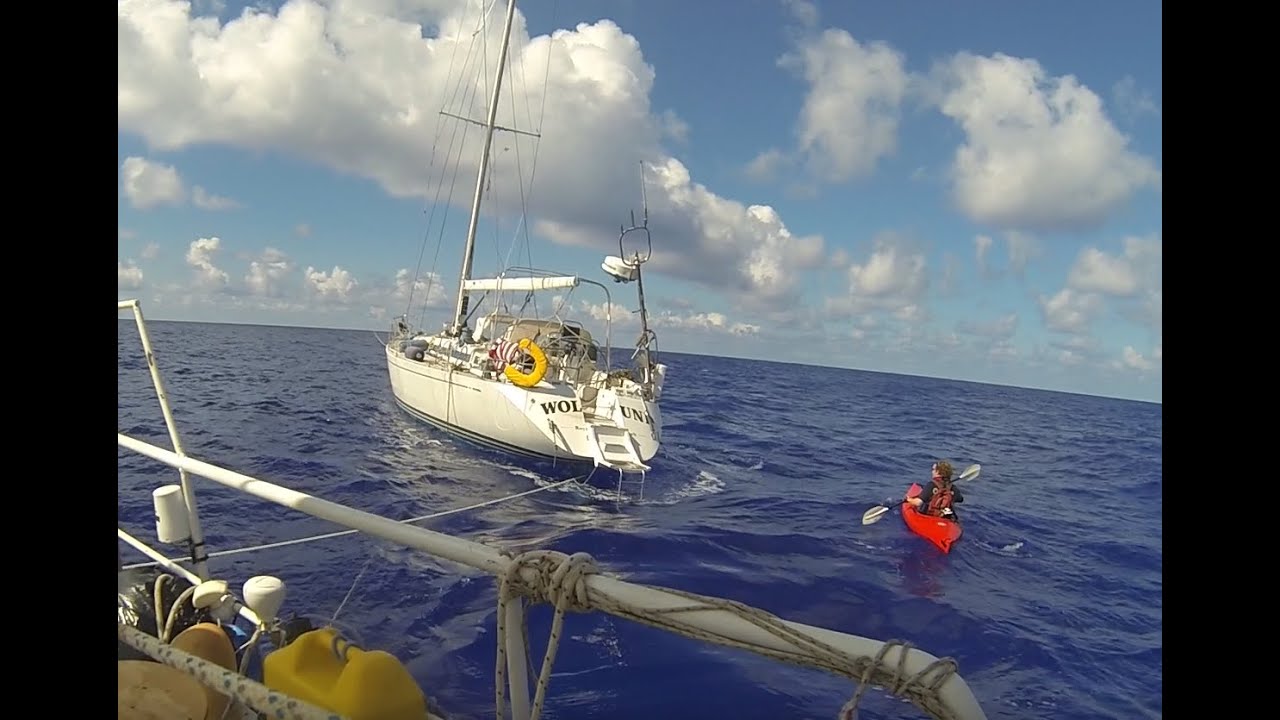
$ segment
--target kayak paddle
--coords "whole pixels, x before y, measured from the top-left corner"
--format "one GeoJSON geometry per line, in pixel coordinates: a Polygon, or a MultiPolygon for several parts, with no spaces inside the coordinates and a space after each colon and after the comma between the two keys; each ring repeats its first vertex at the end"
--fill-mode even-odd
{"type": "MultiPolygon", "coordinates": [[[[862,525],[868,525],[877,522],[890,512],[893,506],[877,505],[868,510],[862,517],[862,525]]],[[[975,478],[980,474],[981,468],[980,464],[973,464],[964,470],[953,482],[959,482],[965,480],[971,480],[975,478]]],[[[898,504],[902,504],[900,500],[898,504]]]]}

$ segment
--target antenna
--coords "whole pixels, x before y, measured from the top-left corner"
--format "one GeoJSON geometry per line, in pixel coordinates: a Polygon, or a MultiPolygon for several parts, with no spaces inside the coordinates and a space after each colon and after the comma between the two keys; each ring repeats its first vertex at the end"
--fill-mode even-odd
{"type": "Polygon", "coordinates": [[[645,183],[644,162],[642,159],[639,164],[640,166],[640,183],[641,185],[644,226],[647,227],[648,214],[646,185],[645,183]]]}

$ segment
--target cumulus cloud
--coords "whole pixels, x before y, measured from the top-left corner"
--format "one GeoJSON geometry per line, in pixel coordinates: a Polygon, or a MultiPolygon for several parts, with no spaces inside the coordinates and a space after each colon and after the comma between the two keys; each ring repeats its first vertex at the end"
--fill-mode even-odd
{"type": "Polygon", "coordinates": [[[134,207],[141,209],[148,209],[162,205],[179,205],[185,200],[185,193],[181,179],[173,166],[150,162],[140,157],[129,157],[122,163],[121,171],[124,193],[134,207]]]}
{"type": "Polygon", "coordinates": [[[428,273],[414,281],[411,273],[407,268],[402,268],[397,271],[394,280],[394,297],[403,304],[420,305],[435,308],[444,307],[453,301],[452,290],[446,286],[439,274],[435,273],[428,273]]]}
{"type": "Polygon", "coordinates": [[[1070,288],[1065,288],[1051,296],[1039,296],[1038,303],[1045,326],[1051,330],[1066,333],[1087,333],[1092,322],[1102,309],[1101,300],[1094,294],[1083,294],[1070,288]]]}
{"type": "Polygon", "coordinates": [[[196,286],[208,290],[221,290],[227,287],[229,282],[229,277],[227,273],[215,265],[215,258],[221,248],[221,239],[217,237],[200,238],[190,243],[185,258],[188,265],[196,271],[196,286]]]}
{"type": "Polygon", "coordinates": [[[872,250],[865,260],[852,259],[846,270],[847,289],[845,295],[827,298],[826,311],[831,318],[840,319],[881,311],[903,322],[916,323],[928,319],[928,314],[923,304],[927,284],[925,255],[902,237],[885,233],[876,239],[872,250]]]}
{"type": "MultiPolygon", "coordinates": [[[[649,197],[654,216],[662,218],[662,234],[656,238],[651,268],[685,279],[737,293],[741,302],[760,305],[794,302],[800,273],[821,264],[824,242],[819,236],[794,236],[771,206],[746,205],[719,197],[700,184],[693,182],[685,166],[671,157],[664,165],[653,167],[651,173],[657,192],[649,197]],[[699,238],[691,245],[673,249],[669,244],[672,237],[699,238]]],[[[599,244],[598,235],[586,235],[581,227],[543,220],[537,230],[566,243],[581,245],[599,244]]]]}
{"type": "Polygon", "coordinates": [[[191,201],[198,207],[208,210],[225,210],[239,208],[240,204],[232,199],[212,194],[200,186],[195,186],[192,190],[191,201]]]}
{"type": "Polygon", "coordinates": [[[304,278],[308,291],[322,300],[338,303],[345,303],[351,301],[358,283],[350,272],[338,266],[334,266],[333,270],[328,272],[315,269],[309,265],[304,272],[304,278]]]}
{"type": "MultiPolygon", "coordinates": [[[[780,66],[797,71],[806,81],[809,88],[802,107],[797,131],[798,149],[812,174],[822,180],[836,182],[871,174],[879,160],[895,151],[900,105],[909,85],[903,56],[885,43],[861,44],[844,30],[829,29],[816,35],[806,35],[795,50],[779,59],[780,66]]],[[[813,16],[801,9],[801,16],[813,16]]]]}
{"type": "Polygon", "coordinates": [[[1122,239],[1120,253],[1110,253],[1093,246],[1082,248],[1068,274],[1067,288],[1083,294],[1093,293],[1120,299],[1119,311],[1127,317],[1158,331],[1162,328],[1162,240],[1160,232],[1147,237],[1130,236],[1122,239]]]}
{"type": "Polygon", "coordinates": [[[1137,280],[1130,265],[1121,259],[1106,254],[1095,248],[1090,247],[1083,249],[1068,277],[1068,281],[1072,286],[1084,291],[1095,291],[1113,295],[1130,295],[1137,290],[1137,280]]]}
{"type": "Polygon", "coordinates": [[[761,329],[758,325],[736,322],[731,322],[720,312],[698,312],[689,314],[680,315],[672,313],[664,313],[656,315],[652,318],[651,324],[657,327],[664,327],[688,330],[719,332],[743,336],[757,335],[761,329]]]}
{"type": "MultiPolygon", "coordinates": [[[[145,210],[164,205],[181,205],[188,201],[188,192],[178,171],[174,166],[131,155],[122,162],[121,173],[124,193],[134,208],[145,210]]],[[[203,209],[212,210],[234,209],[240,205],[233,200],[212,194],[202,187],[196,185],[190,192],[190,202],[203,209]]]]}
{"type": "Polygon", "coordinates": [[[865,263],[851,265],[848,271],[851,293],[857,297],[872,300],[910,300],[919,296],[925,284],[924,270],[925,259],[922,253],[911,251],[890,239],[877,240],[875,248],[865,263]]]}
{"type": "Polygon", "coordinates": [[[143,271],[136,264],[131,261],[128,265],[118,260],[118,290],[136,290],[142,287],[144,276],[143,271]]]}
{"type": "Polygon", "coordinates": [[[1151,370],[1154,366],[1152,362],[1148,360],[1131,346],[1126,345],[1122,351],[1121,362],[1125,368],[1141,371],[1151,370]]]}
{"type": "MultiPolygon", "coordinates": [[[[338,171],[372,179],[392,195],[436,198],[436,190],[455,177],[452,166],[430,157],[436,146],[461,163],[456,177],[475,177],[480,132],[440,134],[438,109],[471,118],[482,117],[492,73],[451,85],[445,75],[466,76],[493,66],[494,57],[480,57],[498,46],[502,5],[495,4],[482,30],[472,1],[436,0],[411,4],[285,1],[276,11],[250,7],[226,23],[211,17],[192,17],[190,5],[172,0],[122,0],[118,4],[118,123],[121,131],[140,135],[152,146],[166,151],[206,143],[283,152],[338,171]]],[[[532,173],[535,147],[538,184],[531,195],[538,219],[530,224],[557,242],[615,250],[617,226],[640,199],[638,167],[648,164],[650,213],[658,225],[652,269],[676,273],[697,283],[778,302],[793,296],[797,274],[821,255],[821,237],[793,237],[772,208],[727,200],[692,180],[684,166],[664,149],[662,140],[683,137],[689,131],[675,113],[650,107],[654,75],[634,38],[606,19],[531,38],[518,9],[511,56],[497,120],[501,126],[540,133],[540,139],[503,132],[495,138],[486,210],[507,213],[519,211],[523,196],[515,184],[532,173]]],[[[453,201],[466,203],[470,192],[457,192],[453,201]]]]}
{"type": "Polygon", "coordinates": [[[271,297],[277,297],[283,294],[284,290],[281,284],[292,268],[292,264],[286,254],[276,249],[267,247],[261,255],[250,262],[248,272],[245,277],[245,284],[250,294],[271,297]]]}
{"type": "Polygon", "coordinates": [[[790,165],[791,160],[787,154],[776,148],[771,148],[758,154],[744,169],[744,173],[748,179],[764,182],[775,180],[781,169],[790,165]]]}
{"type": "Polygon", "coordinates": [[[955,200],[962,211],[976,221],[1010,229],[1039,230],[1077,229],[1096,225],[1141,188],[1160,186],[1161,174],[1151,161],[1129,149],[1127,140],[1105,115],[1100,98],[1071,75],[1053,78],[1035,61],[998,53],[989,57],[960,53],[935,68],[931,90],[942,113],[956,121],[966,133],[966,142],[957,150],[951,172],[955,200]]]}

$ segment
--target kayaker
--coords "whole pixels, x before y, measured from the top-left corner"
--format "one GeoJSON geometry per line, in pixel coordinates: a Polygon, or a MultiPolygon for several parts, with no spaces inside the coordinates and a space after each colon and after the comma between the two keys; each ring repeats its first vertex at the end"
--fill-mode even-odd
{"type": "Polygon", "coordinates": [[[928,515],[938,516],[959,522],[953,507],[954,503],[963,502],[963,497],[952,481],[953,471],[952,465],[948,461],[940,460],[933,464],[931,470],[931,483],[925,486],[917,497],[907,497],[903,499],[918,511],[928,515]]]}

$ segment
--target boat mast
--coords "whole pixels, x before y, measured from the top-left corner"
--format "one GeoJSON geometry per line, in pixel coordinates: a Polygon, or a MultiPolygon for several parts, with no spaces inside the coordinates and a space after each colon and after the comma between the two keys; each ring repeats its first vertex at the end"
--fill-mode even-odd
{"type": "Polygon", "coordinates": [[[481,198],[487,170],[499,101],[499,95],[507,56],[516,0],[509,0],[498,61],[495,81],[487,116],[484,141],[480,161],[459,282],[458,294],[454,321],[449,329],[449,335],[458,336],[463,328],[467,312],[468,296],[462,284],[469,278],[471,273],[481,198]]]}

